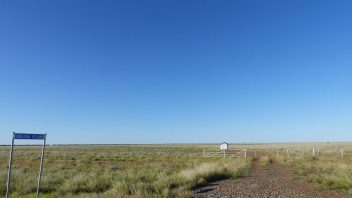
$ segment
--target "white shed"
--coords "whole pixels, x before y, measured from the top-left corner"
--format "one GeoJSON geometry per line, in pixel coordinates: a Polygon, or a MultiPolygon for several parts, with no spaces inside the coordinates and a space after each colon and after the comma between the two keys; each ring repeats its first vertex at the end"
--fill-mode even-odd
{"type": "Polygon", "coordinates": [[[228,146],[229,144],[225,142],[222,142],[220,145],[220,150],[228,150],[228,146]]]}

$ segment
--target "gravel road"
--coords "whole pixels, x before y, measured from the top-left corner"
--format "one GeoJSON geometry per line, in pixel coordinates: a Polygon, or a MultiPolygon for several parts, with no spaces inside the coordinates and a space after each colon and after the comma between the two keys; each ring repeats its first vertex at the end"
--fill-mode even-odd
{"type": "Polygon", "coordinates": [[[316,185],[295,181],[290,181],[287,176],[284,169],[275,163],[265,167],[260,166],[258,160],[254,160],[252,170],[247,174],[236,179],[229,179],[211,183],[208,185],[195,190],[195,198],[204,198],[208,197],[215,198],[219,197],[223,198],[227,197],[250,198],[295,198],[299,197],[304,198],[339,198],[341,196],[335,192],[326,190],[316,190],[316,185]]]}

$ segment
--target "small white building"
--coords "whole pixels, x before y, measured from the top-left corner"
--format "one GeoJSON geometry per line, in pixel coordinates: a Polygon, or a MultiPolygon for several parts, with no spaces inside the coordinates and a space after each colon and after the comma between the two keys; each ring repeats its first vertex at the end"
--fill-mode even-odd
{"type": "Polygon", "coordinates": [[[229,144],[225,142],[222,142],[220,145],[220,150],[228,150],[228,148],[229,144]]]}

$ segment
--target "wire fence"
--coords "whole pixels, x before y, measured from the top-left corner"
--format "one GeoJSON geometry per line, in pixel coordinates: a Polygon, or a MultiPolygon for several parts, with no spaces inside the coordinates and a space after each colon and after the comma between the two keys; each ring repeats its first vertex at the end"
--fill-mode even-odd
{"type": "Polygon", "coordinates": [[[303,148],[297,148],[275,149],[266,149],[256,150],[250,153],[254,153],[259,156],[262,155],[266,155],[272,157],[284,157],[288,158],[293,157],[304,157],[321,158],[342,159],[348,158],[352,158],[352,147],[342,147],[320,148],[316,148],[314,147],[309,149],[307,148],[301,149],[303,148]]]}

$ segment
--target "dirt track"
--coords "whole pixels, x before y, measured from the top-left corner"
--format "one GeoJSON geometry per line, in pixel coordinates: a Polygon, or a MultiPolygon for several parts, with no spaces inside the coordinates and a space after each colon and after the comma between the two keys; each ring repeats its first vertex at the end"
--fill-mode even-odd
{"type": "Polygon", "coordinates": [[[212,198],[219,197],[224,198],[222,197],[257,198],[267,198],[272,197],[279,198],[295,198],[299,197],[306,198],[337,198],[342,197],[335,192],[326,190],[318,191],[315,185],[296,181],[290,181],[288,178],[288,171],[282,167],[274,163],[272,163],[267,167],[260,166],[258,160],[254,160],[252,170],[247,174],[236,179],[223,180],[221,181],[211,183],[208,185],[200,188],[195,191],[195,197],[200,198],[210,197],[212,198]]]}

